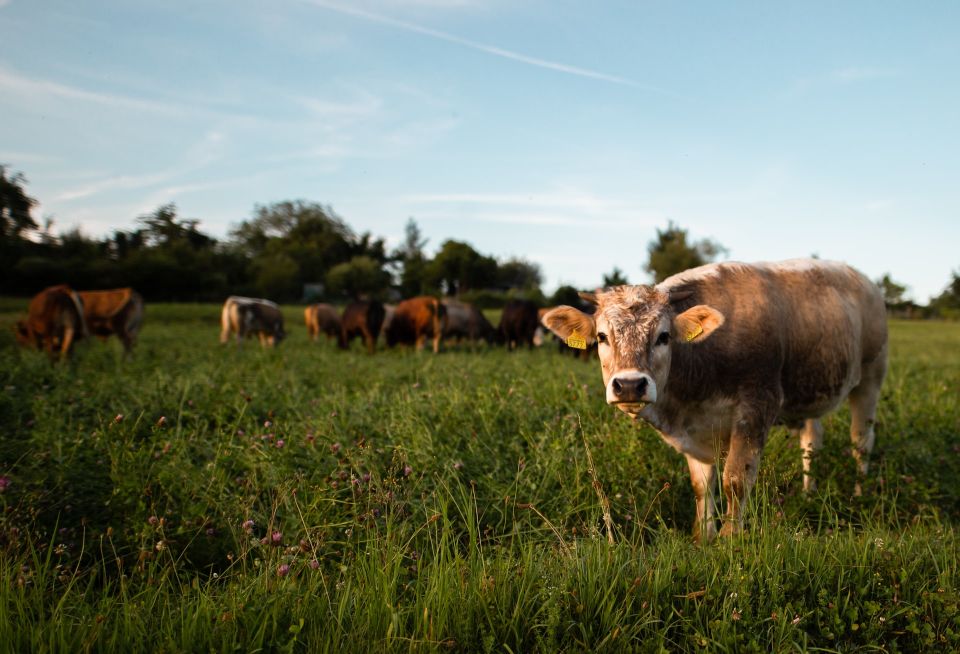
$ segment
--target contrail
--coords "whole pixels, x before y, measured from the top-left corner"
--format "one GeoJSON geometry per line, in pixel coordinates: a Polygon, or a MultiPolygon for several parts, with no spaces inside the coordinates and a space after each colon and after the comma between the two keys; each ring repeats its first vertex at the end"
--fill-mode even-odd
{"type": "Polygon", "coordinates": [[[530,65],[579,76],[648,90],[660,93],[668,93],[661,89],[639,83],[629,79],[604,73],[529,56],[501,48],[477,42],[438,30],[359,9],[321,0],[307,0],[313,4],[322,8],[370,21],[388,25],[401,29],[456,44],[490,54],[530,65]]]}

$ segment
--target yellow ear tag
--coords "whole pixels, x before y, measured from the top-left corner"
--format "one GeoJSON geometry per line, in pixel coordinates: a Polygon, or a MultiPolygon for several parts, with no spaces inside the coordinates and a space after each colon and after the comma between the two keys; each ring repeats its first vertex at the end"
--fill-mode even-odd
{"type": "Polygon", "coordinates": [[[586,340],[583,336],[581,336],[575,329],[570,336],[566,339],[566,343],[569,347],[578,349],[585,350],[587,345],[586,340]]]}
{"type": "Polygon", "coordinates": [[[697,323],[695,328],[687,332],[685,339],[688,342],[690,342],[697,338],[699,335],[703,333],[703,328],[701,324],[697,323]]]}

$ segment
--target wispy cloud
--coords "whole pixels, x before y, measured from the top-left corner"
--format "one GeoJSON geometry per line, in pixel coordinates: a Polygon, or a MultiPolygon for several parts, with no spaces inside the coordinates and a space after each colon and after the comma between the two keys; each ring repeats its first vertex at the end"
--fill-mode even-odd
{"type": "Polygon", "coordinates": [[[11,4],[11,0],[0,0],[0,8],[2,8],[10,5],[11,4]]]}
{"type": "Polygon", "coordinates": [[[849,66],[832,71],[829,75],[830,79],[837,82],[846,83],[871,80],[894,77],[899,73],[896,69],[858,66],[849,66]]]}
{"type": "Polygon", "coordinates": [[[24,98],[47,97],[81,101],[103,105],[168,114],[184,114],[189,112],[186,107],[160,102],[129,97],[116,94],[91,91],[57,82],[30,78],[4,67],[0,66],[0,89],[10,92],[10,96],[24,98]]]}
{"type": "Polygon", "coordinates": [[[630,79],[597,71],[530,56],[495,46],[478,42],[445,32],[414,23],[397,19],[351,6],[347,6],[325,0],[308,0],[314,5],[332,11],[369,21],[376,22],[469,48],[499,57],[558,72],[628,86],[640,88],[659,93],[667,93],[656,87],[645,85],[630,79]]]}

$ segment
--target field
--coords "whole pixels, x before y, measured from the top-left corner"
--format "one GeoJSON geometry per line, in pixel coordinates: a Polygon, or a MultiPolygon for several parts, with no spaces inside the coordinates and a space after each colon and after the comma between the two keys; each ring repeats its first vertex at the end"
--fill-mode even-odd
{"type": "Polygon", "coordinates": [[[51,366],[41,354],[16,349],[10,327],[25,300],[2,300],[0,309],[0,652],[71,651],[547,651],[960,651],[960,543],[960,324],[895,322],[891,325],[892,359],[878,418],[878,440],[863,497],[851,498],[855,481],[844,410],[826,420],[825,448],[816,462],[819,492],[803,495],[798,443],[778,427],[768,441],[746,535],[700,547],[689,540],[694,503],[684,460],[654,434],[604,405],[598,365],[562,356],[553,347],[510,354],[498,349],[451,348],[437,356],[401,351],[366,353],[307,342],[299,308],[286,307],[290,338],[274,351],[218,346],[218,306],[150,304],[136,355],[124,362],[117,341],[84,343],[70,365],[51,366]],[[602,518],[608,501],[613,530],[602,518]]]}

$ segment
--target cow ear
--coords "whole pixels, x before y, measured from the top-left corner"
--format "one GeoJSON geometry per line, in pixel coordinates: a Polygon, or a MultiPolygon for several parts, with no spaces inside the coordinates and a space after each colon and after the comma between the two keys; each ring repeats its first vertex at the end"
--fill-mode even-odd
{"type": "Polygon", "coordinates": [[[724,323],[725,319],[722,313],[707,305],[697,305],[680,314],[674,319],[674,332],[679,339],[684,342],[701,342],[705,340],[724,323]]]}
{"type": "Polygon", "coordinates": [[[543,315],[542,323],[564,341],[568,340],[575,332],[586,340],[588,346],[596,340],[596,330],[594,318],[570,306],[563,305],[552,309],[543,315]]]}

